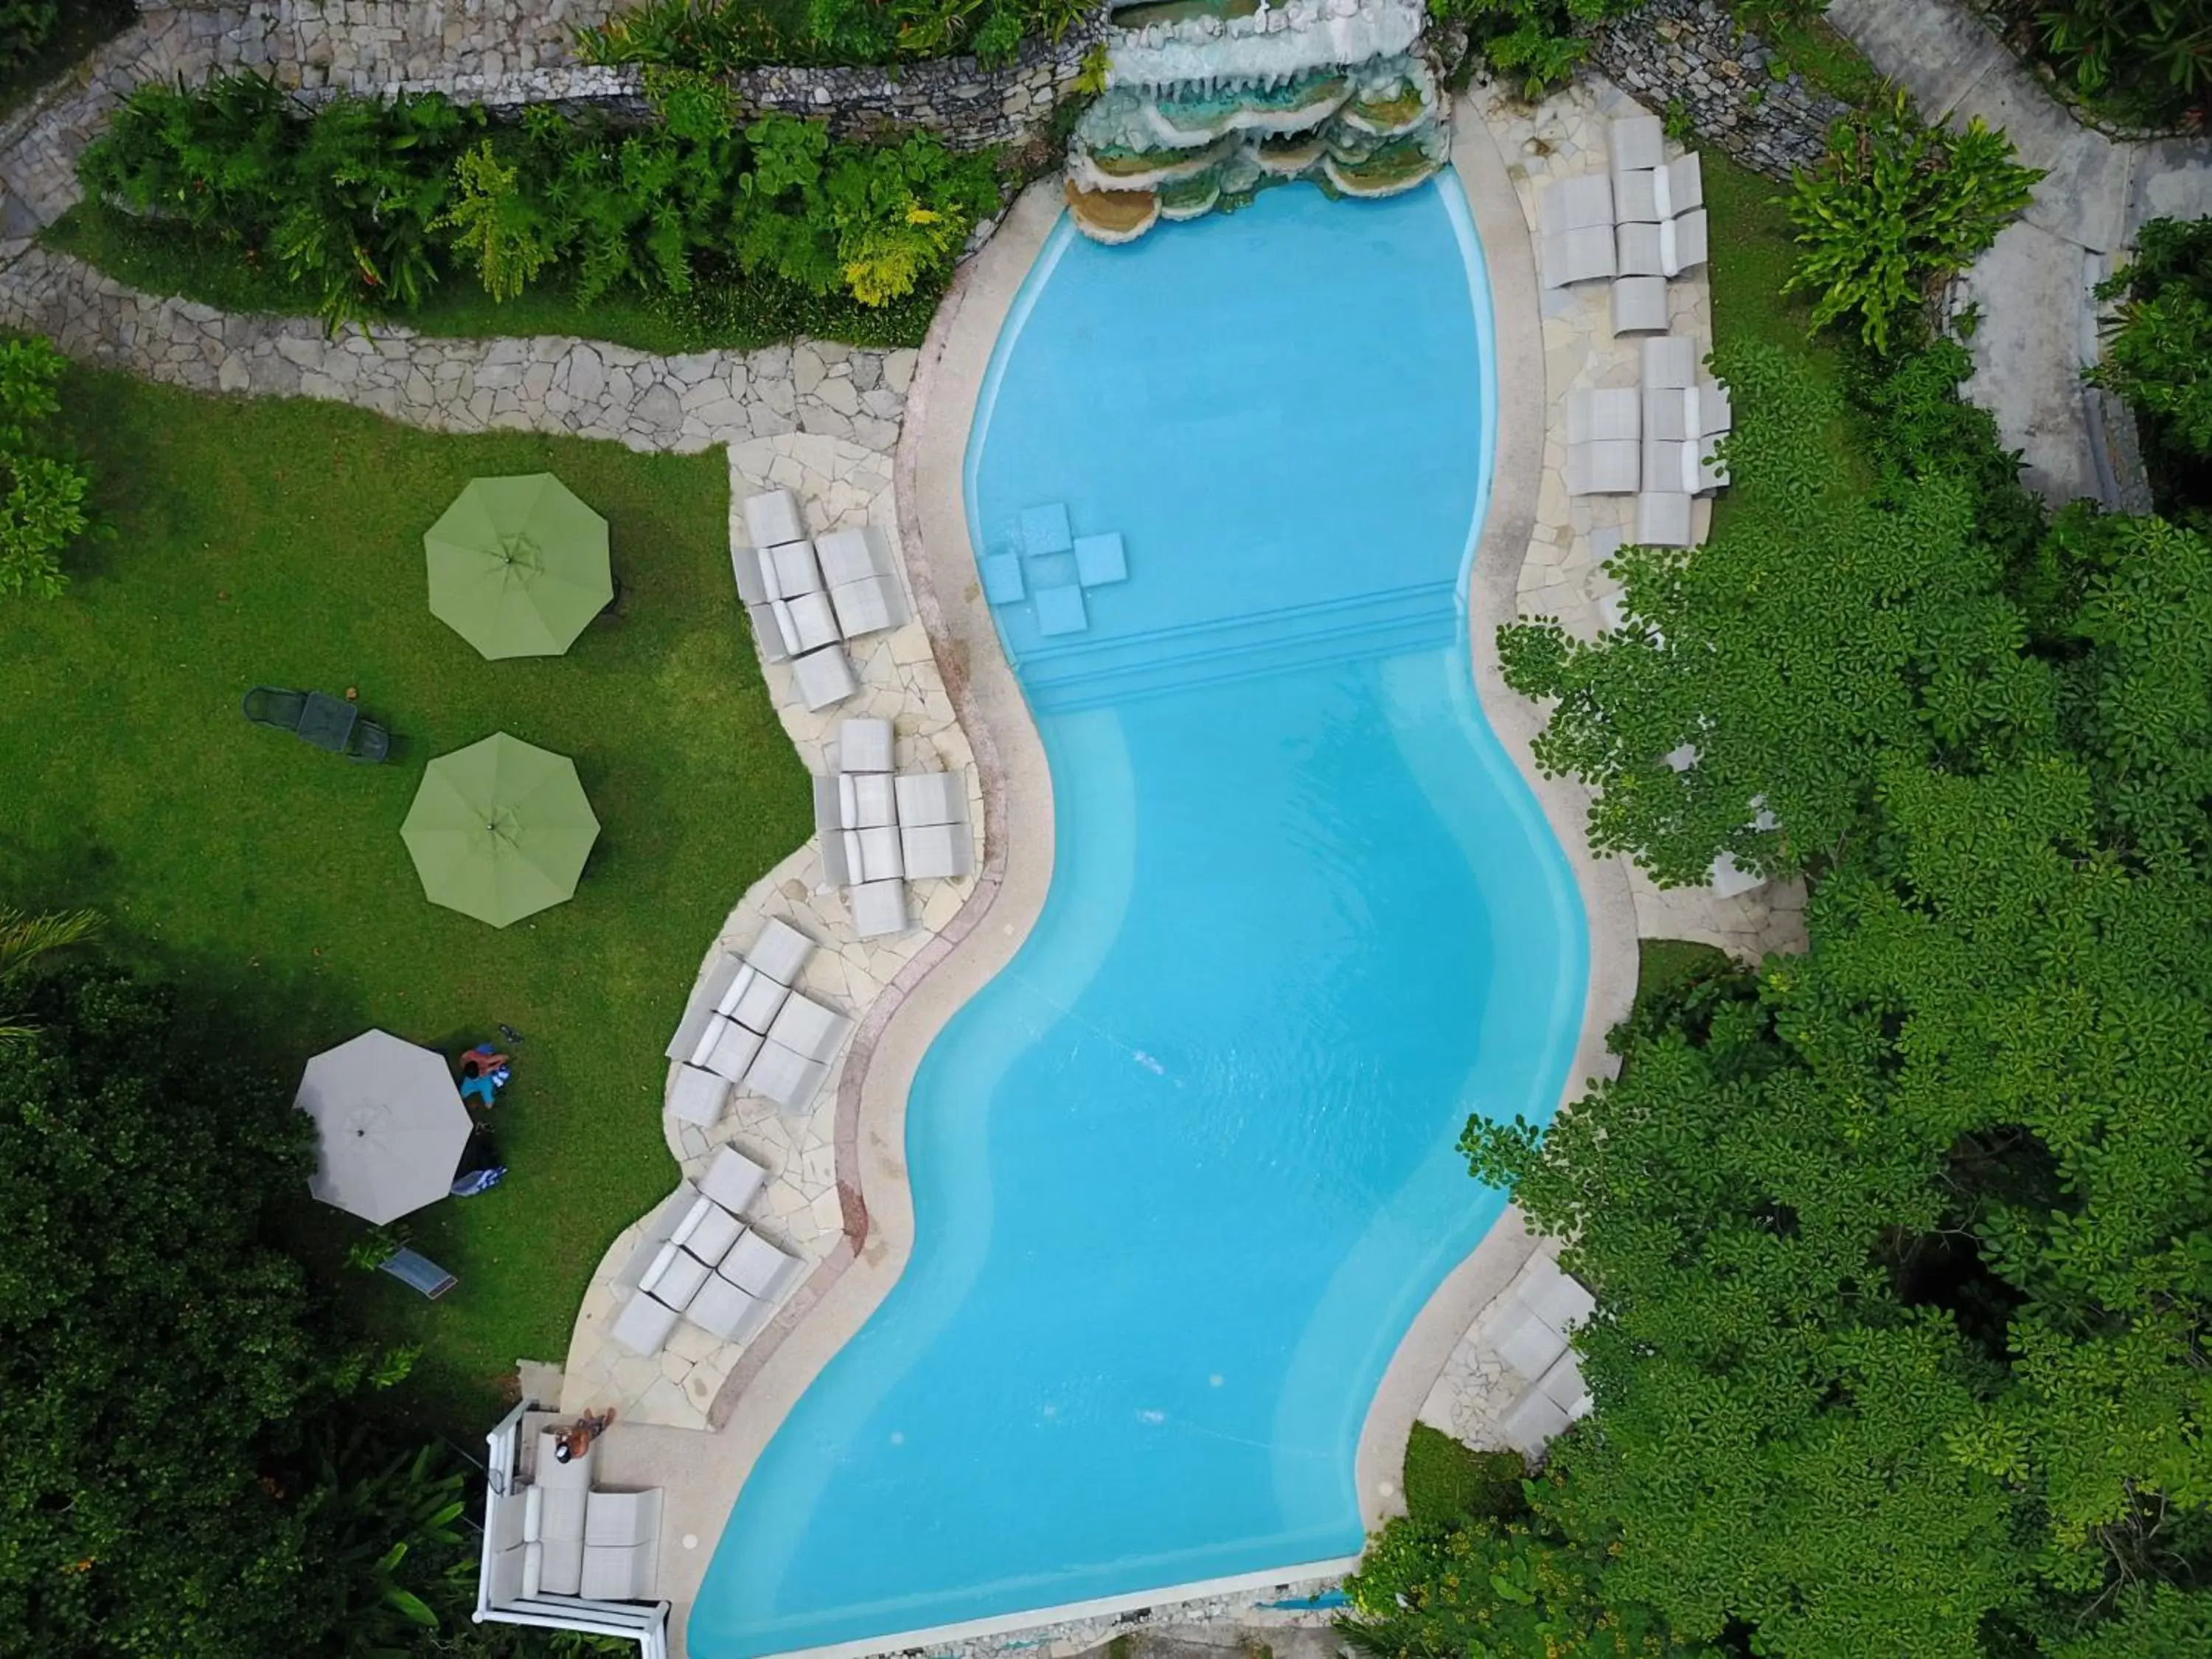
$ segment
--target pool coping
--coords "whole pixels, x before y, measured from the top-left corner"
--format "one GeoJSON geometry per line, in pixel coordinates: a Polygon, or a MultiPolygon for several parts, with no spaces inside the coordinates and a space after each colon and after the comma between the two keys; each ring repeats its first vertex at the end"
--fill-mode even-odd
{"type": "MultiPolygon", "coordinates": [[[[983,788],[985,857],[974,892],[940,936],[917,955],[868,1012],[854,1038],[836,1100],[836,1147],[848,1243],[816,1270],[814,1306],[744,1376],[743,1404],[713,1436],[718,1497],[700,1529],[716,1543],[752,1465],[807,1387],[890,1293],[913,1249],[914,1215],[904,1157],[907,1094],[920,1062],[945,1022],[1013,957],[1043,910],[1055,849],[1053,792],[1042,742],[982,599],[964,511],[964,461],[978,398],[1004,322],[1061,210],[1057,185],[1046,180],[1023,192],[991,240],[959,271],[935,315],[910,387],[894,471],[894,495],[910,586],[951,703],[972,746],[983,788]]],[[[1627,1011],[1635,986],[1636,929],[1628,880],[1617,862],[1592,860],[1584,840],[1588,797],[1575,783],[1541,776],[1530,751],[1541,713],[1504,685],[1492,625],[1516,613],[1517,578],[1532,537],[1549,406],[1531,234],[1498,148],[1479,113],[1461,100],[1451,154],[1486,260],[1496,325],[1498,417],[1489,510],[1468,578],[1474,685],[1486,718],[1537,798],[1574,873],[1590,929],[1590,965],[1583,1022],[1562,1105],[1615,1067],[1603,1038],[1627,1011]]],[[[1371,1530],[1404,1509],[1397,1481],[1413,1419],[1467,1327],[1539,1245],[1510,1206],[1431,1296],[1395,1348],[1365,1417],[1354,1461],[1364,1526],[1371,1530]]],[[[1221,1594],[1230,1585],[1264,1588],[1341,1572],[1349,1558],[1146,1590],[789,1653],[839,1659],[1221,1594]]],[[[681,1583],[666,1583],[678,1651],[712,1549],[686,1553],[681,1583]]]]}

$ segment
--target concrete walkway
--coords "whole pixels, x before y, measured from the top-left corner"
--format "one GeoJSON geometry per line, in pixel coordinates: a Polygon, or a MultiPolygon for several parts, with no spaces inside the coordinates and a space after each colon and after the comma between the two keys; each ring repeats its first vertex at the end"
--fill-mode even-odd
{"type": "Polygon", "coordinates": [[[1996,414],[2003,443],[2023,453],[2024,481],[2056,506],[2087,495],[2115,508],[2147,509],[2130,425],[2113,400],[2085,390],[2080,375],[2099,353],[2094,286],[2124,259],[2142,223],[2162,216],[2196,218],[2212,214],[2212,144],[2199,139],[2119,140],[2081,125],[1960,0],[1832,0],[1827,18],[1881,73],[1910,92],[1925,118],[1962,124],[1975,116],[2009,134],[2023,161],[2047,172],[2027,210],[1966,275],[1958,303],[1979,305],[1981,324],[1971,344],[1977,368],[1965,394],[1996,414]]]}

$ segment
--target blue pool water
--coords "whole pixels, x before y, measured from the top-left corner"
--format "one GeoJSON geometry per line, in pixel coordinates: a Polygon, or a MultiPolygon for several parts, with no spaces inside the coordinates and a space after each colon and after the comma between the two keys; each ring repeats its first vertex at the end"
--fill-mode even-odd
{"type": "Polygon", "coordinates": [[[1467,1115],[1547,1117],[1566,1079],[1586,981],[1586,930],[1571,876],[1534,802],[1480,716],[1467,660],[1463,568],[1485,501],[1493,410],[1487,286],[1455,182],[1382,204],[1332,204],[1304,187],[1112,251],[1057,232],[1007,324],[975,422],[965,484],[978,552],[1019,558],[1027,595],[996,613],[1051,763],[1058,842],[1046,908],[1014,962],[950,1021],[918,1070],[907,1116],[917,1239],[910,1265],[880,1310],[796,1405],[740,1493],[688,1627],[702,1659],[738,1659],[1346,1556],[1362,1544],[1353,1450],[1378,1378],[1412,1317],[1500,1210],[1454,1149],[1467,1115]],[[1035,588],[1070,578],[1068,556],[1023,556],[1023,511],[1058,503],[1076,535],[1121,534],[1128,577],[1085,589],[1081,632],[1042,633],[1035,588]]]}

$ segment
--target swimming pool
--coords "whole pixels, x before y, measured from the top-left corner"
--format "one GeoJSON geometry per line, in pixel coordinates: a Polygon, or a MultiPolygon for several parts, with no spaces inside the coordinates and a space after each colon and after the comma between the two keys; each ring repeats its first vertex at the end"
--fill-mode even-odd
{"type": "Polygon", "coordinates": [[[916,1234],[912,1260],[881,1308],[798,1401],[739,1493],[689,1623],[701,1659],[743,1659],[1344,1557],[1362,1544],[1353,1452],[1376,1382],[1421,1304],[1494,1220],[1503,1200],[1469,1181],[1454,1142],[1468,1113],[1545,1119],[1560,1095],[1581,1019],[1588,938],[1573,880],[1534,799],[1480,718],[1467,661],[1464,568],[1485,503],[1494,406],[1486,283],[1455,180],[1382,204],[1332,204],[1302,186],[1116,250],[1054,232],[1006,323],[975,416],[964,483],[978,554],[1014,556],[1024,592],[995,613],[1051,765],[1058,842],[1046,907],[1014,961],[948,1022],[916,1072],[906,1116],[916,1234]],[[1120,535],[1127,576],[1081,586],[1082,629],[1052,634],[1036,592],[1074,574],[1042,508],[1062,507],[1073,536],[1120,535]]]}

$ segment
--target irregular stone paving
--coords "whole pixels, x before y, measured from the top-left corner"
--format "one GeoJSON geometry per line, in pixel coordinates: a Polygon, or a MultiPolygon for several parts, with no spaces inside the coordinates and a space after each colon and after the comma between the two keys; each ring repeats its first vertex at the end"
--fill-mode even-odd
{"type": "MultiPolygon", "coordinates": [[[[1608,284],[1595,283],[1541,291],[1547,396],[1552,401],[1534,535],[1521,575],[1519,598],[1523,614],[1553,617],[1579,638],[1595,638],[1606,624],[1600,606],[1620,589],[1593,549],[1593,537],[1612,546],[1632,526],[1633,496],[1568,496],[1565,474],[1565,403],[1570,388],[1631,386],[1641,382],[1641,339],[1613,337],[1608,284]]],[[[1614,113],[1638,113],[1641,107],[1602,77],[1587,76],[1534,107],[1510,97],[1497,85],[1478,86],[1468,94],[1498,142],[1530,224],[1535,223],[1537,195],[1545,182],[1604,167],[1606,123],[1614,113]]],[[[1744,960],[1805,948],[1802,883],[1776,884],[1727,899],[1705,888],[1661,889],[1633,866],[1628,867],[1640,936],[1711,942],[1744,960]]],[[[1703,267],[1668,284],[1673,331],[1693,336],[1709,351],[1712,340],[1710,289],[1703,267]]],[[[1709,522],[1709,507],[1701,502],[1697,521],[1709,522]]]]}
{"type": "MultiPolygon", "coordinates": [[[[776,1320],[750,1345],[720,1343],[684,1322],[657,1358],[633,1356],[605,1341],[605,1328],[619,1305],[608,1283],[636,1247],[641,1226],[626,1229],[596,1271],[573,1328],[559,1400],[565,1413],[615,1404],[628,1420],[707,1431],[728,1413],[715,1402],[748,1346],[758,1352],[797,1323],[820,1290],[811,1273],[847,1236],[848,1219],[839,1190],[835,1121],[846,1051],[840,1050],[809,1112],[795,1116],[742,1093],[722,1121],[706,1129],[665,1116],[663,1134],[686,1177],[697,1178],[718,1147],[732,1143],[771,1171],[750,1215],[764,1235],[805,1261],[810,1270],[776,1320]]],[[[721,951],[743,951],[770,916],[793,924],[817,942],[800,988],[859,1019],[911,958],[952,918],[975,886],[974,878],[908,884],[917,926],[893,938],[857,940],[838,890],[823,886],[817,841],[811,839],[740,898],[701,965],[721,951]]],[[[984,824],[980,774],[945,692],[921,624],[912,623],[848,645],[863,690],[836,708],[813,714],[788,701],[788,668],[766,665],[771,691],[795,748],[810,771],[828,770],[824,751],[842,718],[878,715],[894,721],[898,770],[955,770],[968,777],[971,825],[984,824]]],[[[744,538],[738,507],[745,495],[780,486],[796,491],[814,532],[872,523],[899,545],[890,458],[834,439],[796,433],[741,443],[730,450],[732,545],[744,538]]],[[[672,998],[667,1021],[672,1030],[682,1004],[672,998]]]]}
{"type": "Polygon", "coordinates": [[[2028,207],[1966,275],[1954,307],[1978,306],[1982,319],[1968,343],[1976,367],[1965,393],[1996,415],[2003,445],[2023,452],[2025,482],[2056,506],[2085,495],[2124,510],[2148,510],[2132,441],[2131,419],[2119,404],[2084,388],[2081,372],[2099,356],[2095,284],[2122,262],[2142,223],[2154,217],[2200,218],[2212,212],[2212,144],[2201,138],[2116,139],[2085,125],[1960,0],[1834,0],[1827,17],[1881,72],[1910,90],[1925,118],[1964,123],[1975,116],[2008,133],[2024,163],[2046,171],[2028,207]]]}
{"type": "Polygon", "coordinates": [[[313,398],[349,403],[425,428],[447,431],[538,430],[617,440],[635,449],[688,452],[797,431],[849,441],[884,455],[894,451],[917,354],[811,341],[748,353],[711,351],[664,357],[604,343],[552,336],[478,340],[424,337],[401,326],[344,327],[331,337],[312,319],[231,315],[193,301],[142,294],[72,258],[34,246],[0,273],[0,325],[50,334],[69,355],[195,390],[313,398]]]}

